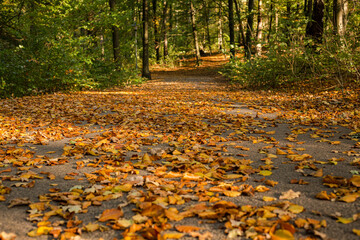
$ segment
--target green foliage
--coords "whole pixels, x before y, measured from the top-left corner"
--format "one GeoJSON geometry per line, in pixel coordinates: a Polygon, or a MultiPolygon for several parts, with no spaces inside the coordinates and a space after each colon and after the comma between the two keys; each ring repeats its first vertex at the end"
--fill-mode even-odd
{"type": "Polygon", "coordinates": [[[40,94],[59,91],[72,91],[117,86],[142,82],[137,76],[138,72],[133,70],[134,54],[128,50],[133,48],[133,41],[129,41],[132,32],[132,25],[126,23],[131,22],[133,12],[128,10],[129,4],[134,4],[129,1],[120,5],[116,13],[109,13],[108,1],[103,0],[93,1],[77,1],[63,0],[49,3],[16,1],[6,1],[1,3],[2,7],[0,11],[0,26],[4,28],[0,35],[0,86],[0,98],[14,97],[28,95],[40,94]],[[112,59],[111,25],[119,26],[122,44],[120,51],[123,56],[120,62],[115,64],[112,59]]]}

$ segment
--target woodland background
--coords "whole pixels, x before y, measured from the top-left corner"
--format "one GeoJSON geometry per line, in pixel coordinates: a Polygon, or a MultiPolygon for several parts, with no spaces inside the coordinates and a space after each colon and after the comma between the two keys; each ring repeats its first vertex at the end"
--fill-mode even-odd
{"type": "Polygon", "coordinates": [[[251,88],[302,89],[333,89],[358,88],[360,81],[360,3],[355,0],[222,0],[125,0],[121,1],[87,0],[76,1],[66,0],[2,0],[0,11],[0,97],[4,98],[64,91],[88,89],[99,89],[142,82],[144,78],[151,78],[149,66],[156,64],[162,64],[173,68],[181,58],[195,56],[197,64],[201,64],[201,55],[221,52],[232,59],[222,71],[222,74],[245,87],[251,88]]]}

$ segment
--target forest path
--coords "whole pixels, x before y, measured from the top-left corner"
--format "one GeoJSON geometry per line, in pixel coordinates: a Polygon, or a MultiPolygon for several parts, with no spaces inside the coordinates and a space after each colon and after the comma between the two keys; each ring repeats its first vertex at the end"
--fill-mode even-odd
{"type": "Polygon", "coordinates": [[[0,164],[0,236],[4,238],[4,233],[15,233],[18,239],[31,239],[28,234],[38,239],[62,236],[65,240],[78,235],[77,239],[143,239],[251,239],[257,236],[263,240],[273,235],[281,239],[299,239],[309,237],[320,239],[358,239],[360,211],[359,200],[360,193],[359,160],[360,152],[359,134],[355,132],[357,115],[334,94],[298,94],[261,91],[230,90],[227,82],[215,72],[223,62],[223,55],[206,57],[201,67],[186,66],[173,69],[153,69],[153,79],[142,85],[124,89],[100,92],[93,91],[70,94],[53,94],[37,97],[28,97],[1,101],[0,122],[1,131],[0,164]]]}

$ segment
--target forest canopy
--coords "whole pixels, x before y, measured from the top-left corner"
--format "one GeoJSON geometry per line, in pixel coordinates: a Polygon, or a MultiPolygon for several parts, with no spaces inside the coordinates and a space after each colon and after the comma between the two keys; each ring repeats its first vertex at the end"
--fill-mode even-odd
{"type": "Polygon", "coordinates": [[[271,0],[135,0],[83,1],[59,0],[51,1],[43,0],[1,0],[0,19],[0,98],[40,94],[61,91],[104,88],[142,82],[142,77],[151,78],[149,66],[156,64],[174,65],[179,57],[195,56],[197,64],[201,64],[202,55],[220,52],[233,59],[222,71],[224,75],[246,87],[255,88],[274,88],[295,86],[299,83],[307,82],[325,89],[331,87],[342,88],[360,84],[360,4],[355,0],[285,0],[281,1],[271,0]]]}

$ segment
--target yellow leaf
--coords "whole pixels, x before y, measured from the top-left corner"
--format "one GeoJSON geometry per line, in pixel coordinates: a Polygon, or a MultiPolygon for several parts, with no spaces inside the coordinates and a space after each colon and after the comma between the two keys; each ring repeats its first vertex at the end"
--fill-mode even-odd
{"type": "Polygon", "coordinates": [[[99,224],[94,223],[91,223],[87,224],[85,227],[84,225],[84,230],[88,232],[93,232],[99,229],[100,228],[99,224]]]}
{"type": "Polygon", "coordinates": [[[348,218],[338,217],[337,222],[343,223],[344,224],[348,224],[353,222],[355,220],[352,218],[348,218]]]}
{"type": "Polygon", "coordinates": [[[317,199],[326,200],[330,200],[330,198],[327,193],[326,191],[322,191],[315,196],[317,199]]]}
{"type": "Polygon", "coordinates": [[[270,190],[270,189],[262,185],[258,185],[260,186],[255,187],[255,191],[258,192],[265,192],[270,190]]]}
{"type": "Polygon", "coordinates": [[[243,177],[243,175],[241,174],[228,174],[224,176],[226,179],[234,179],[243,177]]]}
{"type": "Polygon", "coordinates": [[[353,231],[352,229],[353,233],[357,235],[358,236],[360,236],[360,229],[353,229],[353,231]]]}
{"type": "Polygon", "coordinates": [[[266,180],[264,183],[269,186],[273,187],[278,184],[278,182],[271,180],[266,180]]]}
{"type": "Polygon", "coordinates": [[[356,175],[351,178],[349,180],[353,186],[358,187],[360,187],[360,175],[356,175]]]}
{"type": "Polygon", "coordinates": [[[267,202],[274,201],[277,199],[273,197],[269,197],[265,196],[263,197],[263,201],[267,202]]]}
{"type": "Polygon", "coordinates": [[[289,211],[296,214],[300,213],[304,211],[304,207],[299,205],[293,204],[295,205],[290,205],[289,209],[288,207],[288,211],[289,211]]]}
{"type": "Polygon", "coordinates": [[[175,227],[177,231],[181,232],[188,233],[196,231],[198,231],[202,228],[194,226],[192,226],[182,225],[177,226],[175,227]]]}
{"type": "Polygon", "coordinates": [[[199,181],[203,178],[197,175],[195,175],[191,173],[185,172],[182,178],[184,180],[197,181],[199,181]]]}
{"type": "Polygon", "coordinates": [[[257,174],[264,176],[268,176],[272,175],[272,172],[268,170],[263,170],[261,171],[257,174]]]}
{"type": "Polygon", "coordinates": [[[356,194],[350,194],[346,195],[339,199],[341,201],[347,202],[348,203],[356,201],[356,200],[359,196],[356,194]]]}
{"type": "Polygon", "coordinates": [[[271,234],[272,240],[295,240],[294,236],[293,235],[290,231],[281,229],[279,229],[273,234],[271,234]]]}
{"type": "Polygon", "coordinates": [[[161,237],[163,238],[160,238],[165,240],[168,239],[179,239],[183,237],[184,235],[183,233],[173,232],[165,232],[167,233],[163,233],[161,237]]]}
{"type": "Polygon", "coordinates": [[[225,196],[232,197],[237,197],[241,195],[241,192],[235,191],[225,191],[223,192],[225,196]]]}
{"type": "Polygon", "coordinates": [[[280,149],[277,149],[276,152],[277,155],[286,155],[288,154],[284,151],[280,149]]]}
{"type": "Polygon", "coordinates": [[[323,175],[323,169],[320,169],[316,171],[313,175],[315,177],[322,177],[323,175]]]}
{"type": "Polygon", "coordinates": [[[167,218],[173,221],[180,221],[185,217],[181,215],[176,208],[168,208],[170,209],[165,209],[165,214],[167,218]]]}
{"type": "Polygon", "coordinates": [[[180,151],[176,150],[174,150],[172,154],[175,155],[182,155],[182,153],[180,151]]]}

